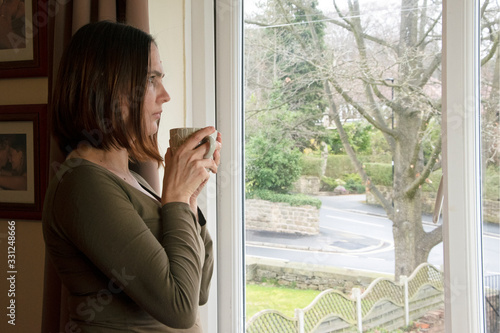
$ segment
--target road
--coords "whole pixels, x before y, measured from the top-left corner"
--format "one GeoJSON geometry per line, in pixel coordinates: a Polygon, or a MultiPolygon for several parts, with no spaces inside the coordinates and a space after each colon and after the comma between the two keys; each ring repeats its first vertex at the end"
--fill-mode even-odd
{"type": "MultiPolygon", "coordinates": [[[[247,238],[246,255],[270,258],[277,258],[291,261],[369,271],[381,273],[394,274],[394,250],[392,232],[392,222],[385,216],[385,212],[379,207],[363,204],[364,196],[349,196],[319,197],[323,203],[320,213],[320,235],[314,236],[279,235],[275,233],[253,232],[247,230],[247,238]],[[303,250],[308,247],[312,249],[303,250]]],[[[497,225],[483,237],[485,274],[500,274],[500,263],[498,259],[500,250],[500,239],[497,225]]],[[[443,265],[443,249],[442,243],[433,248],[429,256],[428,262],[439,268],[443,265]]],[[[431,216],[423,216],[425,230],[429,231],[437,227],[431,221],[431,216]]]]}

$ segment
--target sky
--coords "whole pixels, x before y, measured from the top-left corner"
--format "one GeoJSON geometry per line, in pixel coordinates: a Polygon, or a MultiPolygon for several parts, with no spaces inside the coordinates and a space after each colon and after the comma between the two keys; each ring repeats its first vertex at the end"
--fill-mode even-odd
{"type": "MultiPolygon", "coordinates": [[[[385,0],[381,2],[380,0],[360,0],[361,7],[365,3],[369,3],[382,4],[385,8],[394,6],[399,4],[402,0],[385,0]]],[[[318,0],[318,8],[325,13],[331,13],[335,11],[333,4],[333,0],[318,0]]],[[[249,11],[252,12],[258,10],[256,4],[260,2],[264,2],[267,0],[244,0],[245,11],[249,11]]],[[[347,1],[343,0],[338,0],[337,2],[338,6],[342,6],[347,1]]]]}

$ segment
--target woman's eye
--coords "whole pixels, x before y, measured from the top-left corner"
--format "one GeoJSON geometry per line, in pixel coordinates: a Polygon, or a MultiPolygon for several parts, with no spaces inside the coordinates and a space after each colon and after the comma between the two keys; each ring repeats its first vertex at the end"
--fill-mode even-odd
{"type": "Polygon", "coordinates": [[[156,76],[151,76],[148,78],[148,82],[152,84],[153,83],[154,83],[156,76]]]}

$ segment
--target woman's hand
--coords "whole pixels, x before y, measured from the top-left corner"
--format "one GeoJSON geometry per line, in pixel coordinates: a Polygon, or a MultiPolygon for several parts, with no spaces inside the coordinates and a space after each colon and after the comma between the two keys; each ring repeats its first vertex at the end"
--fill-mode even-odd
{"type": "Polygon", "coordinates": [[[219,134],[217,138],[217,146],[214,155],[214,159],[204,159],[203,156],[206,152],[208,148],[208,143],[204,146],[194,149],[203,138],[215,131],[214,127],[206,127],[193,134],[186,142],[177,149],[174,155],[169,147],[165,156],[165,173],[163,182],[162,201],[162,205],[171,202],[183,202],[196,205],[196,199],[209,178],[209,173],[207,169],[216,174],[220,160],[221,138],[219,134]]]}
{"type": "MultiPolygon", "coordinates": [[[[197,198],[208,181],[208,179],[204,182],[203,182],[193,194],[190,199],[190,205],[192,210],[196,215],[197,213],[197,198]]],[[[222,143],[221,133],[219,132],[218,131],[216,142],[217,140],[217,145],[213,155],[213,159],[218,168],[219,164],[220,166],[220,160],[221,156],[220,154],[222,143]]]]}

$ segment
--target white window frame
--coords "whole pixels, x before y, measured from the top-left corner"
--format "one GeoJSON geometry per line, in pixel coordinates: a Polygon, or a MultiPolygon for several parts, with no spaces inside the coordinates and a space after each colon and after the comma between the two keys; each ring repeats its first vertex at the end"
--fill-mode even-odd
{"type": "Polygon", "coordinates": [[[241,3],[237,0],[205,0],[197,2],[185,0],[186,86],[186,125],[199,126],[214,125],[223,134],[223,150],[216,183],[209,183],[200,204],[209,217],[209,231],[213,237],[216,260],[208,304],[200,308],[202,323],[205,331],[209,333],[224,332],[245,332],[243,284],[245,280],[244,273],[244,242],[242,214],[244,196],[242,183],[243,167],[243,131],[241,94],[242,90],[241,72],[239,66],[241,62],[241,3]]]}
{"type": "MultiPolygon", "coordinates": [[[[477,0],[443,0],[443,164],[445,197],[443,213],[444,221],[443,235],[445,278],[445,309],[446,331],[456,333],[484,332],[483,289],[481,237],[479,163],[477,109],[479,105],[478,84],[479,69],[478,65],[477,0]]],[[[217,271],[215,275],[216,295],[210,311],[217,319],[209,325],[207,333],[226,332],[241,333],[245,332],[244,297],[244,238],[243,219],[244,195],[242,183],[243,177],[242,75],[241,68],[242,46],[242,0],[205,0],[200,13],[205,16],[205,20],[191,20],[192,35],[201,28],[211,30],[209,15],[213,18],[215,29],[215,103],[217,128],[223,135],[224,146],[221,165],[217,179],[217,228],[216,233],[217,271]]],[[[193,67],[193,83],[199,70],[207,75],[204,82],[210,82],[210,71],[199,62],[199,68],[193,67]]],[[[193,101],[193,119],[197,119],[199,113],[209,116],[203,105],[195,106],[193,101]]],[[[193,62],[207,54],[194,51],[196,47],[193,37],[193,62]]],[[[197,90],[193,90],[192,100],[196,101],[199,97],[197,90]]],[[[209,85],[201,88],[204,93],[211,94],[209,85]]],[[[201,101],[211,100],[209,96],[204,95],[201,101]]]]}
{"type": "Polygon", "coordinates": [[[242,55],[242,1],[234,0],[214,0],[215,4],[216,58],[216,93],[217,127],[223,135],[223,151],[218,179],[218,247],[218,332],[245,332],[244,295],[245,272],[244,265],[244,239],[243,216],[244,195],[243,182],[244,177],[243,144],[242,86],[243,86],[241,67],[242,55]]]}
{"type": "MultiPolygon", "coordinates": [[[[185,92],[186,114],[186,126],[203,127],[210,125],[216,126],[216,115],[215,102],[216,98],[215,87],[215,49],[214,20],[214,3],[210,0],[198,1],[184,0],[184,9],[185,77],[186,87],[185,92]]],[[[219,299],[218,295],[219,267],[218,251],[217,247],[218,241],[217,200],[217,186],[216,177],[212,176],[198,199],[198,203],[207,218],[207,228],[213,240],[215,261],[214,269],[208,302],[199,309],[203,330],[210,333],[223,332],[218,327],[218,310],[219,299]]]]}
{"type": "Polygon", "coordinates": [[[480,186],[479,111],[479,65],[478,0],[443,0],[443,9],[443,118],[442,125],[444,190],[445,198],[443,210],[443,222],[445,290],[445,312],[446,332],[485,332],[484,323],[484,303],[482,253],[482,241],[480,186]]]}

